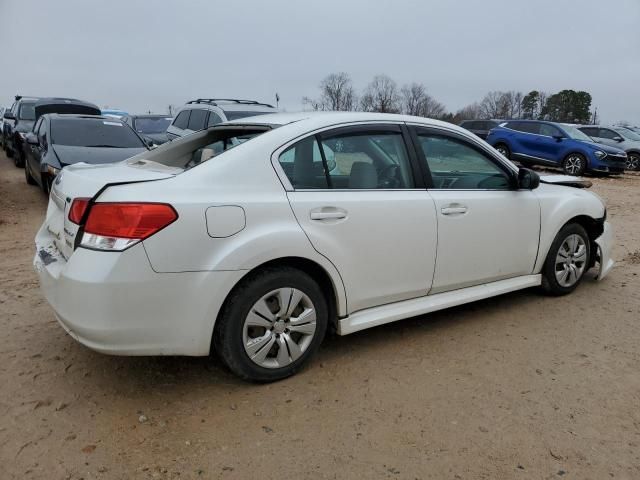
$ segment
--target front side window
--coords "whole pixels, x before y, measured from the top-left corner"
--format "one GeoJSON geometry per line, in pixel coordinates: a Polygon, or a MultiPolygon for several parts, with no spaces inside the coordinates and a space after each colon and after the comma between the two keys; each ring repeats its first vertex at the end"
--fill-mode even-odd
{"type": "Polygon", "coordinates": [[[479,189],[508,190],[510,186],[508,175],[500,168],[486,155],[462,140],[442,135],[426,133],[418,133],[418,139],[433,181],[433,189],[454,189],[458,190],[479,189]]]}
{"type": "Polygon", "coordinates": [[[580,128],[581,131],[587,135],[591,137],[598,137],[598,128],[592,127],[583,127],[585,128],[580,128]]]}
{"type": "Polygon", "coordinates": [[[207,114],[207,111],[202,109],[195,109],[191,111],[191,113],[187,128],[190,130],[197,131],[201,130],[205,128],[205,122],[207,114]]]}
{"type": "Polygon", "coordinates": [[[279,162],[294,188],[303,189],[405,189],[414,187],[413,178],[407,152],[402,134],[394,131],[369,131],[364,130],[348,133],[324,133],[317,137],[308,137],[290,147],[280,155],[279,162]]]}
{"type": "Polygon", "coordinates": [[[540,135],[548,136],[551,137],[558,136],[560,135],[560,131],[555,127],[551,125],[545,124],[540,124],[540,135]]]}
{"type": "Polygon", "coordinates": [[[189,117],[191,110],[183,110],[178,114],[173,123],[173,126],[180,129],[186,129],[188,125],[189,121],[189,117]]]}
{"type": "Polygon", "coordinates": [[[614,131],[609,129],[605,129],[601,128],[599,131],[598,137],[612,140],[616,137],[619,137],[620,135],[614,131]]]}

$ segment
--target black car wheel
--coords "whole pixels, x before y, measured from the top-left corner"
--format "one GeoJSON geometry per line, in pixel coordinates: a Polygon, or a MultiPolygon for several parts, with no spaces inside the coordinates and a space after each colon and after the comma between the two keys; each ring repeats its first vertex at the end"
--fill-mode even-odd
{"type": "Polygon", "coordinates": [[[24,167],[25,175],[25,179],[27,184],[32,185],[37,185],[37,183],[30,173],[30,170],[28,164],[25,163],[25,169],[24,167]]]}
{"type": "Polygon", "coordinates": [[[572,153],[567,156],[562,163],[562,167],[565,174],[573,176],[579,176],[583,175],[586,169],[586,160],[584,156],[580,154],[576,153],[572,153]]]}
{"type": "Polygon", "coordinates": [[[216,324],[212,341],[214,349],[231,371],[243,379],[260,382],[268,382],[285,378],[297,372],[317,350],[324,337],[328,322],[328,306],[322,290],[310,276],[300,270],[289,267],[274,267],[259,271],[246,278],[232,292],[226,301],[216,324]]]}
{"type": "Polygon", "coordinates": [[[629,153],[627,157],[626,163],[625,166],[626,170],[635,171],[639,171],[640,169],[640,154],[634,153],[629,153]]]}
{"type": "Polygon", "coordinates": [[[507,145],[503,143],[498,143],[494,148],[501,154],[508,159],[510,158],[510,151],[507,145]]]}

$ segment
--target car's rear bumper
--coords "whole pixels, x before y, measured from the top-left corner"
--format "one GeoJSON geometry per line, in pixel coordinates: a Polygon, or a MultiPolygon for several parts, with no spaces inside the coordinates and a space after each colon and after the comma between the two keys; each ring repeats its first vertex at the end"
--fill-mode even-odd
{"type": "Polygon", "coordinates": [[[611,252],[614,240],[613,235],[613,231],[609,223],[605,220],[603,232],[596,240],[599,269],[597,276],[598,281],[602,279],[610,272],[614,265],[614,261],[611,257],[611,252]]]}
{"type": "Polygon", "coordinates": [[[78,248],[67,261],[49,245],[38,243],[33,265],[39,274],[41,288],[61,325],[76,340],[94,350],[105,353],[123,355],[205,355],[209,353],[212,330],[219,309],[230,290],[243,275],[244,271],[210,272],[157,273],[151,269],[143,244],[139,244],[123,252],[101,252],[78,248]]]}

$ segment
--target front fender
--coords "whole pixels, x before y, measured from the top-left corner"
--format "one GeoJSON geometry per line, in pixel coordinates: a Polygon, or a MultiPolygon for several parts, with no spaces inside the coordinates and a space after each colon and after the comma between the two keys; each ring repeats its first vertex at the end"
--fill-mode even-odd
{"type": "Polygon", "coordinates": [[[542,184],[534,192],[539,199],[541,208],[541,227],[538,254],[533,273],[540,273],[552,243],[562,227],[576,217],[586,216],[595,220],[603,218],[605,213],[605,207],[603,201],[596,195],[583,189],[547,184],[542,184]]]}

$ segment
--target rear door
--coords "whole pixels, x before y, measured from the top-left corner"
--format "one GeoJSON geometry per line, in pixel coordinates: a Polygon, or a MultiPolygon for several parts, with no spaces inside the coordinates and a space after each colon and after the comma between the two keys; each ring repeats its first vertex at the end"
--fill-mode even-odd
{"type": "Polygon", "coordinates": [[[413,173],[414,153],[406,144],[407,137],[400,125],[381,125],[377,124],[338,128],[305,138],[292,145],[279,155],[279,162],[292,185],[287,185],[290,204],[299,223],[316,250],[330,260],[338,269],[345,285],[349,313],[367,308],[426,295],[430,288],[434,270],[437,232],[434,203],[413,173]]]}
{"type": "Polygon", "coordinates": [[[538,199],[531,191],[514,189],[515,173],[495,158],[481,146],[455,133],[416,127],[413,131],[421,163],[432,184],[428,190],[435,203],[438,224],[437,245],[437,259],[431,293],[438,293],[500,280],[532,273],[537,254],[540,225],[540,209],[538,199]]]}

